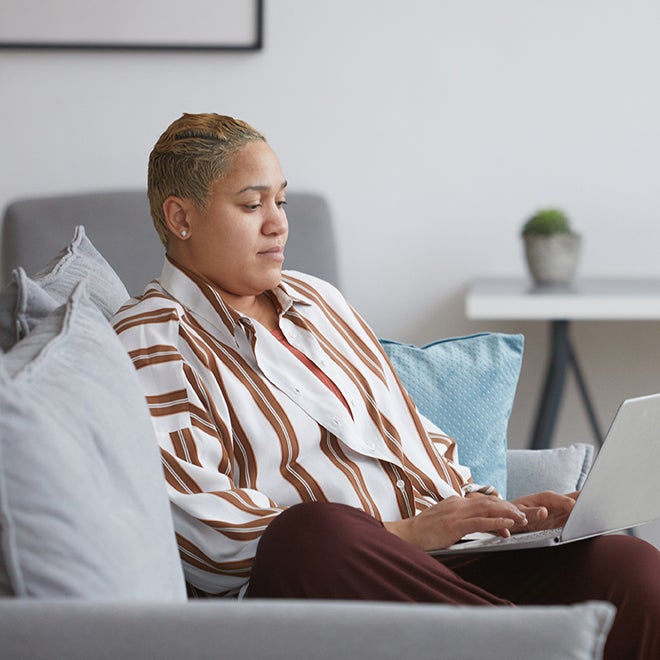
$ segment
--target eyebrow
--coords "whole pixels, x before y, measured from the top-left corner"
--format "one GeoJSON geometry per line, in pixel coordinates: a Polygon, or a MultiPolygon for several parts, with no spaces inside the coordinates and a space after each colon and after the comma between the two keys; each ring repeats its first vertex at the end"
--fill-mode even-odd
{"type": "MultiPolygon", "coordinates": [[[[239,191],[238,194],[250,191],[268,191],[271,187],[264,185],[251,185],[239,191]]],[[[288,184],[288,180],[285,180],[280,187],[280,191],[286,188],[288,184]]]]}

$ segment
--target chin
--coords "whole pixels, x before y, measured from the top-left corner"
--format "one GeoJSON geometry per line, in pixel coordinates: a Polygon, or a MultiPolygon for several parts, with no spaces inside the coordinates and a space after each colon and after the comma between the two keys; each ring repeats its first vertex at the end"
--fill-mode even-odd
{"type": "Polygon", "coordinates": [[[272,284],[268,287],[268,290],[271,290],[277,288],[280,284],[282,280],[281,276],[277,277],[272,280],[272,284]]]}
{"type": "Polygon", "coordinates": [[[259,281],[255,287],[255,289],[260,293],[274,289],[278,287],[282,280],[281,273],[277,273],[279,274],[267,277],[266,277],[259,281]]]}
{"type": "Polygon", "coordinates": [[[280,268],[276,273],[273,273],[265,279],[270,283],[268,287],[270,289],[277,287],[281,283],[282,277],[282,272],[280,268]]]}

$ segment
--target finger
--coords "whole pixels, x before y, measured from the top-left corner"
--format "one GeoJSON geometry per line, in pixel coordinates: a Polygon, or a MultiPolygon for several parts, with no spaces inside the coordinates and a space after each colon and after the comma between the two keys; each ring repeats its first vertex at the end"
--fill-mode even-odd
{"type": "MultiPolygon", "coordinates": [[[[549,516],[549,512],[548,508],[544,506],[534,508],[532,512],[532,517],[533,515],[535,521],[538,522],[546,520],[549,516]]],[[[528,516],[529,518],[529,512],[527,512],[528,516]]]]}
{"type": "MultiPolygon", "coordinates": [[[[529,507],[545,507],[550,511],[555,512],[559,511],[566,512],[571,510],[575,503],[575,499],[572,494],[566,495],[557,493],[550,491],[546,491],[534,495],[525,500],[529,507]]],[[[519,507],[524,503],[518,503],[519,507]]]]}
{"type": "Polygon", "coordinates": [[[470,531],[463,534],[466,534],[472,532],[485,532],[495,534],[502,536],[510,536],[509,530],[514,527],[516,523],[513,519],[503,517],[501,518],[478,518],[470,520],[470,531]]]}
{"type": "Polygon", "coordinates": [[[545,528],[550,517],[548,509],[545,507],[530,507],[525,510],[529,522],[523,525],[516,525],[510,530],[515,533],[534,531],[545,528]]]}
{"type": "Polygon", "coordinates": [[[556,506],[564,510],[570,510],[574,505],[578,495],[578,492],[571,493],[560,495],[553,500],[556,502],[556,506]]]}
{"type": "Polygon", "coordinates": [[[556,495],[543,502],[544,505],[552,515],[560,515],[569,513],[575,505],[575,499],[570,495],[556,495]]]}
{"type": "Polygon", "coordinates": [[[482,498],[473,500],[469,504],[471,514],[475,517],[489,517],[512,518],[516,524],[526,524],[527,520],[525,512],[521,508],[510,502],[493,498],[482,498]]]}

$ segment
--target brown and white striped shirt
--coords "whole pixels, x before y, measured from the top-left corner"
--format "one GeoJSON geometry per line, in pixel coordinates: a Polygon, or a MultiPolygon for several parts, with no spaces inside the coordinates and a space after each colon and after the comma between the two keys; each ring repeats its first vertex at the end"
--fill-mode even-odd
{"type": "Polygon", "coordinates": [[[308,275],[285,270],[281,286],[269,293],[279,310],[279,326],[287,341],[317,366],[340,389],[341,399],[265,327],[225,305],[216,288],[166,258],[160,280],[150,283],[141,297],[130,301],[115,315],[115,329],[132,358],[144,388],[161,451],[180,551],[189,584],[211,594],[234,595],[247,583],[258,540],[269,522],[285,508],[303,501],[332,501],[358,507],[382,521],[410,517],[441,499],[475,489],[468,469],[457,464],[456,443],[420,415],[395,374],[375,335],[333,286],[308,275]]]}

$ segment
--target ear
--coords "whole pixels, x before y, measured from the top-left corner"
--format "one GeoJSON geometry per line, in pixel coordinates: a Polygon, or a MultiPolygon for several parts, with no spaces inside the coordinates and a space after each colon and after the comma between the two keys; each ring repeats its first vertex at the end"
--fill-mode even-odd
{"type": "Polygon", "coordinates": [[[187,200],[173,196],[168,196],[163,203],[163,211],[166,224],[170,232],[177,238],[184,240],[190,236],[190,225],[189,212],[192,205],[187,200]]]}

